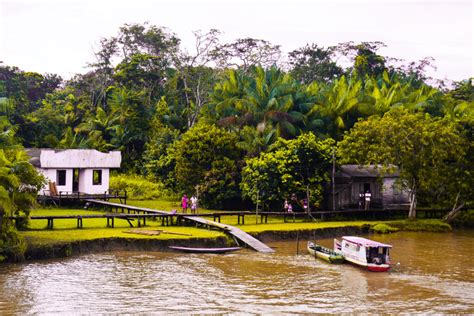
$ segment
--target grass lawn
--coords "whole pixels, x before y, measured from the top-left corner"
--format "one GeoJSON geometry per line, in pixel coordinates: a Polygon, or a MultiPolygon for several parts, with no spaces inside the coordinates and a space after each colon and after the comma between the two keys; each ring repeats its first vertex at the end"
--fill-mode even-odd
{"type": "MultiPolygon", "coordinates": [[[[141,228],[131,227],[126,220],[115,219],[115,228],[106,228],[107,220],[104,218],[85,218],[83,221],[83,229],[77,229],[77,219],[54,219],[54,230],[47,229],[47,220],[30,220],[29,226],[29,230],[20,232],[31,244],[46,244],[68,242],[79,240],[90,240],[104,238],[110,238],[163,239],[215,238],[225,236],[222,232],[192,227],[172,226],[161,226],[161,220],[155,220],[147,219],[147,225],[141,228]],[[125,233],[131,229],[154,230],[162,230],[166,232],[159,235],[153,236],[125,233]]],[[[34,209],[31,213],[32,216],[62,215],[77,215],[102,214],[102,211],[96,211],[80,209],[50,208],[34,209]]]]}

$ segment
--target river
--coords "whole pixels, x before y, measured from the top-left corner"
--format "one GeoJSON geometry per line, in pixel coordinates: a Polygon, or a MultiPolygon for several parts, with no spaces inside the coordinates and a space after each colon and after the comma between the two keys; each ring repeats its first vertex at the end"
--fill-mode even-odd
{"type": "MultiPolygon", "coordinates": [[[[0,266],[0,315],[16,314],[153,313],[163,314],[202,313],[255,313],[259,314],[338,313],[474,313],[474,231],[459,231],[454,233],[398,233],[387,235],[374,235],[369,238],[393,245],[392,257],[393,269],[387,273],[369,272],[348,264],[331,265],[307,255],[305,241],[299,242],[300,255],[296,255],[296,241],[268,243],[277,250],[275,254],[262,254],[247,250],[225,255],[211,255],[183,254],[168,252],[116,252],[86,255],[70,258],[15,265],[0,266]]],[[[326,239],[318,241],[324,245],[332,247],[332,240],[326,239]]]]}

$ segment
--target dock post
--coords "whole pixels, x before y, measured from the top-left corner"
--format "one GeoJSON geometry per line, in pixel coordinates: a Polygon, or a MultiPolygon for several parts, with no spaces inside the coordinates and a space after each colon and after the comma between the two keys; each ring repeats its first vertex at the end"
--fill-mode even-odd
{"type": "Polygon", "coordinates": [[[299,231],[297,231],[297,253],[295,254],[299,255],[299,231]]]}

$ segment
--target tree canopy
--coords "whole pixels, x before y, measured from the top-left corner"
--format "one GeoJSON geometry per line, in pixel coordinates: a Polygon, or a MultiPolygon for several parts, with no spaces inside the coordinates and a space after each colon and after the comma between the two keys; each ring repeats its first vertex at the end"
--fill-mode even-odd
{"type": "MultiPolygon", "coordinates": [[[[10,66],[0,66],[0,113],[16,135],[12,142],[27,147],[63,148],[90,148],[102,151],[121,150],[123,159],[121,172],[140,174],[164,185],[178,194],[198,190],[204,204],[228,207],[254,198],[256,191],[267,194],[276,203],[275,197],[295,191],[302,195],[308,186],[314,206],[319,204],[321,185],[329,185],[329,180],[321,176],[317,180],[299,175],[297,166],[274,162],[292,157],[305,164],[313,164],[300,153],[290,153],[290,147],[305,148],[302,142],[308,142],[313,150],[325,151],[315,145],[326,139],[328,143],[340,142],[350,148],[360,143],[348,143],[354,133],[361,133],[360,138],[372,133],[379,149],[393,144],[380,138],[385,131],[391,135],[396,127],[399,131],[394,140],[401,135],[417,135],[419,142],[442,139],[438,134],[457,135],[468,143],[453,138],[452,147],[465,146],[457,150],[464,157],[472,156],[473,87],[471,78],[454,84],[452,89],[433,85],[424,70],[433,63],[429,57],[413,63],[382,55],[379,50],[386,45],[379,42],[348,42],[325,48],[315,43],[293,50],[286,57],[278,45],[265,40],[246,37],[227,42],[222,41],[219,30],[195,31],[195,47],[190,51],[183,49],[179,38],[169,29],[153,25],[133,23],[121,26],[115,35],[102,39],[87,72],[65,81],[55,74],[40,74],[10,66]],[[259,186],[268,178],[268,188],[258,188],[242,170],[250,167],[269,171],[259,175],[259,186]],[[279,186],[272,181],[283,181],[279,168],[287,168],[285,174],[291,176],[292,187],[279,186]],[[418,126],[417,130],[397,120],[405,117],[418,126]]],[[[471,163],[454,159],[446,145],[420,145],[409,136],[409,144],[427,155],[433,162],[418,165],[420,172],[454,172],[462,178],[462,172],[472,173],[471,163]]],[[[446,183],[439,177],[432,177],[416,186],[417,200],[421,203],[443,203],[458,194],[450,193],[461,184],[446,183]]],[[[385,157],[381,164],[393,163],[408,169],[407,163],[400,164],[400,153],[390,150],[384,154],[358,163],[377,163],[376,158],[385,157]]],[[[461,189],[459,199],[469,202],[468,190],[461,189]]],[[[343,157],[356,159],[346,152],[343,157]]]]}
{"type": "Polygon", "coordinates": [[[434,118],[427,114],[419,112],[413,113],[406,109],[399,108],[385,113],[383,117],[373,116],[366,120],[357,122],[350,132],[346,133],[343,140],[338,144],[338,152],[341,158],[340,163],[355,163],[361,165],[380,165],[387,169],[396,165],[400,174],[400,185],[410,192],[411,205],[409,217],[416,217],[416,206],[419,196],[427,198],[427,196],[444,198],[453,203],[457,191],[462,193],[465,179],[472,176],[467,168],[466,151],[469,145],[467,140],[461,132],[458,124],[439,118],[434,118]]]}

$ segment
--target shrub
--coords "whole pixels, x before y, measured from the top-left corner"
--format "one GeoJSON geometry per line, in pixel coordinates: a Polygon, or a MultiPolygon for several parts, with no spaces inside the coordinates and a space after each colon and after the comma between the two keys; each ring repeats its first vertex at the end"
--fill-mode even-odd
{"type": "Polygon", "coordinates": [[[447,232],[452,231],[452,227],[447,223],[446,223],[441,220],[437,219],[420,220],[406,219],[408,220],[397,221],[390,223],[395,227],[400,229],[404,231],[419,231],[440,232],[447,232]]]}
{"type": "Polygon", "coordinates": [[[395,232],[399,230],[399,229],[383,223],[379,223],[371,227],[370,230],[377,233],[383,234],[395,232]]]}
{"type": "Polygon", "coordinates": [[[145,178],[138,175],[128,174],[122,174],[120,175],[112,175],[110,179],[110,190],[117,190],[122,191],[126,190],[129,198],[140,200],[155,199],[165,198],[167,199],[172,198],[176,198],[175,194],[167,191],[162,183],[153,182],[145,178]]]}
{"type": "Polygon", "coordinates": [[[26,243],[23,238],[19,234],[13,225],[7,225],[4,223],[1,231],[0,238],[0,262],[7,261],[20,261],[24,259],[24,255],[27,247],[26,243]]]}

